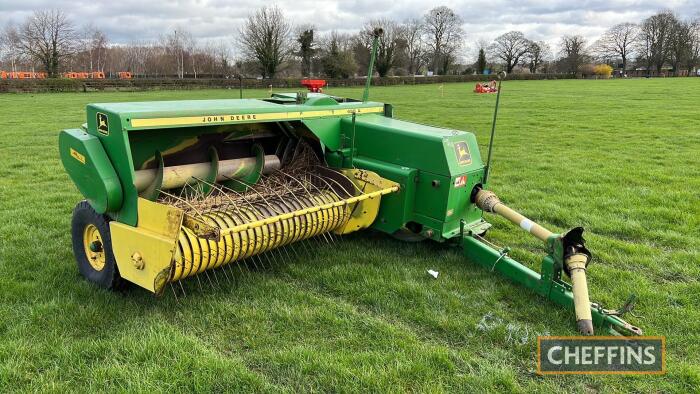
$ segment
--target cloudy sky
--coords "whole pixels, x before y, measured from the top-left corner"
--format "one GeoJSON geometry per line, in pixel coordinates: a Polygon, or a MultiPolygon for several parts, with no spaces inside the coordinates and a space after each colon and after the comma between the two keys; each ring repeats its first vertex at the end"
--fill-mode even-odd
{"type": "MultiPolygon", "coordinates": [[[[472,46],[479,39],[490,40],[502,33],[512,30],[522,30],[529,38],[547,41],[555,47],[561,34],[581,34],[592,41],[608,27],[621,22],[637,22],[661,9],[669,8],[682,17],[700,16],[700,0],[636,0],[520,1],[498,0],[487,1],[461,0],[445,2],[416,0],[280,0],[276,2],[291,20],[296,24],[313,23],[321,33],[334,30],[351,32],[361,27],[366,20],[377,18],[391,18],[397,20],[420,16],[435,6],[448,5],[463,17],[468,46],[472,46]]],[[[186,28],[203,41],[232,41],[245,17],[256,8],[272,2],[256,2],[236,0],[0,0],[0,26],[9,23],[19,23],[36,9],[57,8],[64,10],[77,25],[90,23],[106,32],[112,44],[151,40],[178,27],[186,28]]]]}

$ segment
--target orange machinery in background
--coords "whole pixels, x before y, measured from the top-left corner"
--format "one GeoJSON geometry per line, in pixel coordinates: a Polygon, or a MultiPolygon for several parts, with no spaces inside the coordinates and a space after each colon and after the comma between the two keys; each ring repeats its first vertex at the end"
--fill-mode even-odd
{"type": "Polygon", "coordinates": [[[90,73],[86,72],[66,72],[62,74],[63,79],[64,78],[71,79],[89,79],[90,77],[90,73]]]}
{"type": "Polygon", "coordinates": [[[117,74],[119,79],[132,79],[132,73],[130,72],[118,72],[117,74]]]}
{"type": "Polygon", "coordinates": [[[37,73],[21,71],[16,71],[18,72],[8,72],[7,74],[7,78],[12,79],[32,79],[36,77],[33,75],[37,73]]]}

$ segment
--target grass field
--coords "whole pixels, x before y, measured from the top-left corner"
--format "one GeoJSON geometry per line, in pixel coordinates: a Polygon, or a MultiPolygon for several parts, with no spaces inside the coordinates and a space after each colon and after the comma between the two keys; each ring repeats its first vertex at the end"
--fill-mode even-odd
{"type": "MultiPolygon", "coordinates": [[[[403,244],[384,235],[368,232],[349,236],[333,247],[319,248],[313,258],[293,259],[273,268],[251,273],[237,282],[201,290],[190,284],[187,297],[175,300],[171,293],[159,299],[135,288],[121,295],[99,290],[78,276],[71,250],[70,227],[71,210],[81,197],[58,162],[57,139],[59,130],[83,124],[87,102],[224,98],[237,98],[237,90],[0,95],[0,391],[78,391],[113,390],[171,392],[198,391],[362,391],[679,392],[698,391],[700,377],[700,78],[691,79],[588,81],[518,81],[504,84],[491,185],[506,203],[557,232],[582,224],[595,259],[588,272],[592,299],[618,308],[632,292],[640,298],[635,317],[628,318],[648,334],[667,336],[667,376],[541,377],[536,375],[536,335],[575,335],[573,315],[463,260],[458,250],[431,243],[403,244]],[[436,281],[424,272],[429,268],[441,271],[436,281]]],[[[485,152],[495,96],[471,94],[472,84],[445,84],[442,95],[437,85],[372,89],[371,98],[395,104],[395,117],[475,132],[485,152]]],[[[512,247],[511,256],[537,268],[543,252],[539,243],[514,226],[492,216],[491,241],[512,247]]],[[[330,93],[360,97],[358,89],[330,89],[330,93]]],[[[247,97],[266,95],[265,91],[246,91],[247,97]]]]}

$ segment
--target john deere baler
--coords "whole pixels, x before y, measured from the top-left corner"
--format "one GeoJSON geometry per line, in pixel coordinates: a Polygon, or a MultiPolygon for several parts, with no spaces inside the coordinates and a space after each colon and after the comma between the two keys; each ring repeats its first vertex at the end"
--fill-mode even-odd
{"type": "Polygon", "coordinates": [[[275,94],[264,100],[213,100],[96,104],[87,106],[87,123],[80,129],[63,130],[59,139],[61,160],[85,200],[75,207],[72,223],[73,248],[80,272],[89,280],[108,289],[128,281],[159,295],[171,283],[250,260],[263,263],[269,253],[289,253],[283,246],[315,237],[327,239],[369,227],[402,238],[428,239],[440,242],[451,240],[461,245],[467,260],[493,270],[561,305],[575,310],[580,332],[592,335],[593,325],[615,333],[638,334],[642,331],[619,318],[620,313],[589,302],[585,271],[592,256],[585,246],[580,227],[563,234],[554,234],[503,204],[484,182],[485,168],[473,133],[433,127],[394,119],[391,105],[368,101],[360,102],[324,94],[275,94]],[[490,225],[483,218],[484,211],[501,215],[543,241],[546,253],[539,274],[512,259],[505,250],[493,246],[482,237],[490,225]]]}

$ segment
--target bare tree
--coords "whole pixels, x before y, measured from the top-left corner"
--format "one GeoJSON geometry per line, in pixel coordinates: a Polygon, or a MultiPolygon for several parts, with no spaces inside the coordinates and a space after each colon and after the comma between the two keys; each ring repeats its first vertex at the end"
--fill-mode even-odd
{"type": "Polygon", "coordinates": [[[593,46],[599,55],[607,59],[620,59],[622,62],[622,69],[623,73],[626,71],[629,59],[636,45],[639,35],[639,26],[633,23],[621,23],[609,28],[593,46]]]}
{"type": "Polygon", "coordinates": [[[291,46],[290,34],[291,30],[291,25],[285,17],[281,9],[275,6],[261,8],[249,17],[240,31],[239,42],[248,58],[257,60],[259,66],[259,70],[264,78],[273,78],[281,64],[289,57],[291,46]]]}
{"type": "Polygon", "coordinates": [[[10,64],[10,68],[12,72],[16,72],[19,65],[27,60],[27,58],[23,52],[20,42],[20,37],[18,29],[14,25],[8,24],[4,28],[0,35],[0,53],[4,59],[6,59],[10,64]]]}
{"type": "Polygon", "coordinates": [[[690,20],[686,21],[677,20],[674,25],[669,43],[669,60],[673,68],[674,74],[679,75],[681,68],[685,68],[690,64],[694,64],[696,61],[698,48],[697,39],[697,21],[690,20]]]}
{"type": "Polygon", "coordinates": [[[531,73],[536,73],[540,66],[551,57],[551,49],[549,45],[544,41],[538,41],[536,42],[532,41],[529,46],[529,50],[525,56],[525,60],[529,69],[531,73]]]}
{"type": "Polygon", "coordinates": [[[88,25],[83,29],[82,46],[81,50],[83,51],[87,58],[87,68],[91,71],[103,71],[105,64],[107,48],[107,38],[104,32],[103,32],[92,25],[88,25]]]}
{"type": "MultiPolygon", "coordinates": [[[[185,29],[178,27],[173,30],[172,34],[168,34],[160,39],[160,45],[167,53],[176,66],[176,73],[178,78],[184,78],[186,63],[186,58],[190,57],[190,51],[194,45],[194,39],[191,33],[185,29]]],[[[165,66],[164,73],[171,73],[170,67],[165,66]]]]}
{"type": "Polygon", "coordinates": [[[191,33],[187,32],[183,36],[183,42],[184,52],[189,59],[193,76],[196,80],[198,71],[198,60],[203,56],[199,51],[199,46],[197,41],[191,33]]]}
{"type": "Polygon", "coordinates": [[[432,58],[432,65],[433,71],[439,74],[446,74],[450,64],[454,59],[457,51],[462,47],[465,34],[462,28],[462,18],[451,9],[445,6],[439,6],[429,11],[424,17],[426,35],[432,58]]]}
{"type": "Polygon", "coordinates": [[[423,36],[424,26],[421,19],[407,19],[402,25],[403,40],[405,44],[404,50],[405,52],[406,65],[409,75],[415,75],[425,63],[426,57],[426,45],[423,36]]]}
{"type": "Polygon", "coordinates": [[[42,64],[49,77],[58,77],[61,62],[75,52],[77,40],[74,27],[63,12],[59,10],[51,10],[47,11],[41,10],[30,16],[21,28],[18,35],[20,48],[26,54],[42,64]]]}
{"type": "Polygon", "coordinates": [[[669,49],[673,30],[678,20],[671,11],[662,11],[644,20],[640,27],[640,37],[638,46],[638,50],[646,64],[649,71],[653,66],[657,72],[661,71],[664,65],[669,59],[669,49]]]}
{"type": "Polygon", "coordinates": [[[493,56],[501,59],[505,64],[507,73],[511,73],[516,65],[518,65],[530,49],[531,41],[526,38],[522,32],[518,31],[511,31],[496,38],[493,43],[489,46],[489,50],[493,56]]]}
{"type": "Polygon", "coordinates": [[[691,28],[689,39],[689,54],[686,60],[685,65],[689,75],[698,64],[700,64],[700,16],[689,23],[691,28]]]}
{"type": "Polygon", "coordinates": [[[375,29],[382,29],[383,33],[379,38],[375,63],[375,68],[380,77],[387,76],[393,67],[397,65],[401,53],[405,44],[403,40],[403,27],[395,22],[387,19],[379,19],[370,21],[366,24],[358,36],[360,42],[366,55],[362,58],[368,58],[371,50],[375,29]]]}
{"type": "Polygon", "coordinates": [[[217,71],[223,75],[228,76],[231,71],[231,62],[230,60],[231,56],[230,51],[230,47],[224,42],[222,41],[214,46],[214,54],[216,61],[217,67],[217,71]]]}
{"type": "Polygon", "coordinates": [[[561,61],[564,68],[568,73],[574,74],[578,72],[579,68],[587,57],[586,42],[585,37],[578,35],[564,35],[561,39],[560,46],[561,44],[561,61]]]}

